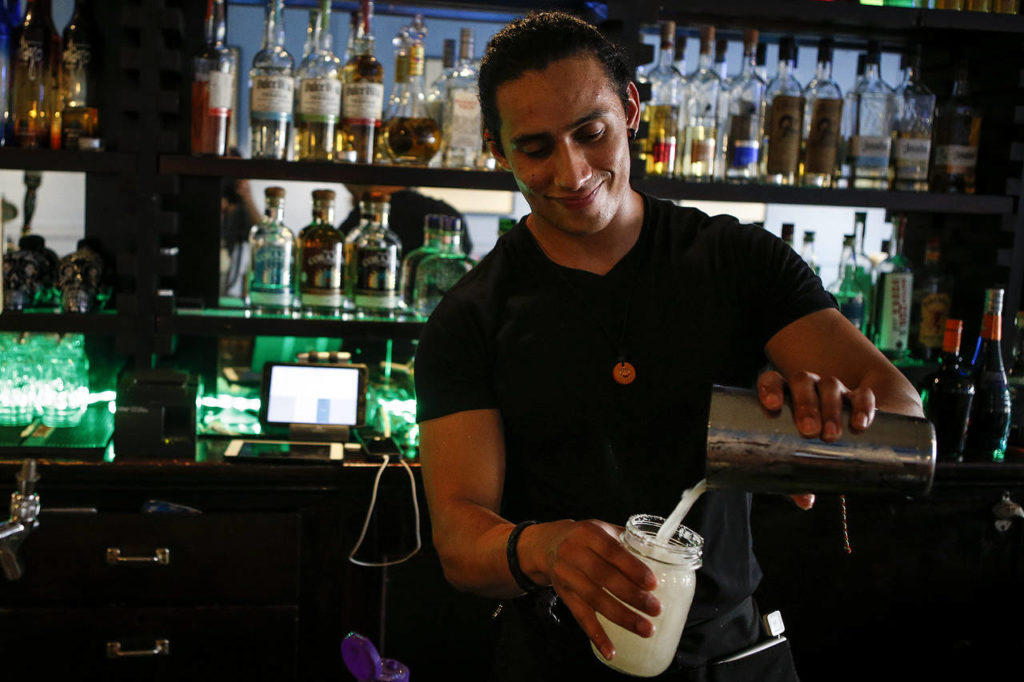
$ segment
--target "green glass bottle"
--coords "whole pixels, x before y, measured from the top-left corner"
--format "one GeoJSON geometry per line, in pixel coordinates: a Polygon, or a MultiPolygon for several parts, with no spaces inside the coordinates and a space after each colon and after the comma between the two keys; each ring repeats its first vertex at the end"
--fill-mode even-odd
{"type": "Polygon", "coordinates": [[[833,295],[838,303],[840,312],[855,326],[859,329],[863,328],[866,305],[866,297],[857,280],[857,269],[855,249],[855,237],[852,233],[844,236],[842,252],[836,281],[831,284],[828,289],[833,295]]]}
{"type": "Polygon", "coordinates": [[[875,303],[874,307],[875,319],[872,339],[875,344],[886,356],[895,361],[904,359],[908,353],[909,332],[913,286],[913,270],[909,261],[903,254],[903,244],[906,222],[906,216],[899,216],[894,227],[892,255],[878,266],[878,280],[875,286],[875,303]]]}

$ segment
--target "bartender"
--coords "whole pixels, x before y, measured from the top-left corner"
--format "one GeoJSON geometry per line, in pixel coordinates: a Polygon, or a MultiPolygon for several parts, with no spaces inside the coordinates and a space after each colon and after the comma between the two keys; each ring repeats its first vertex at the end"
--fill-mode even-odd
{"type": "MultiPolygon", "coordinates": [[[[590,642],[610,661],[616,654],[595,613],[645,638],[653,633],[649,617],[660,613],[653,572],[619,545],[620,525],[633,513],[669,514],[682,492],[702,478],[710,385],[757,386],[762,405],[777,411],[788,387],[798,428],[805,437],[836,441],[844,429],[868,429],[876,408],[921,417],[921,402],[911,384],[840,314],[818,278],[789,247],[769,233],[726,216],[713,217],[637,192],[629,184],[629,144],[640,122],[639,98],[624,57],[593,26],[562,12],[544,12],[516,20],[493,37],[481,64],[479,82],[485,137],[498,163],[512,172],[532,211],[445,297],[424,329],[416,360],[422,465],[435,541],[447,579],[457,588],[504,601],[492,680],[623,679],[591,654],[590,642]],[[841,419],[844,402],[852,407],[849,424],[841,419]]],[[[715,490],[703,495],[685,522],[705,538],[704,562],[676,659],[660,680],[796,680],[788,646],[776,646],[734,668],[715,663],[762,640],[753,593],[762,575],[751,550],[749,494],[715,490]]],[[[810,495],[795,498],[805,508],[814,503],[810,495]]]]}

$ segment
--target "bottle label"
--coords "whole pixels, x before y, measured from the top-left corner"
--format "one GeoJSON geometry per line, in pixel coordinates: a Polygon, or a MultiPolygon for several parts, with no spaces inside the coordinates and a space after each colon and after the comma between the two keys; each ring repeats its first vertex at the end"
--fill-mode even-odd
{"type": "Polygon", "coordinates": [[[26,67],[28,77],[32,82],[41,79],[44,57],[44,48],[42,42],[22,39],[19,42],[17,54],[17,63],[26,67]]]}
{"type": "Polygon", "coordinates": [[[252,257],[252,278],[250,282],[250,288],[254,290],[274,290],[292,287],[292,252],[290,242],[282,245],[266,244],[254,250],[252,257]]]}
{"type": "Polygon", "coordinates": [[[830,175],[835,173],[840,123],[843,104],[842,100],[836,99],[819,99],[814,102],[811,121],[806,144],[805,173],[830,175]]]}
{"type": "Polygon", "coordinates": [[[665,138],[653,142],[651,148],[651,158],[653,163],[660,164],[666,164],[670,168],[674,161],[676,149],[676,142],[675,138],[665,138]]]}
{"type": "Polygon", "coordinates": [[[470,148],[476,150],[482,147],[481,130],[481,115],[478,97],[474,91],[466,89],[449,89],[448,100],[449,115],[448,146],[458,148],[470,148]]]}
{"type": "Polygon", "coordinates": [[[400,267],[398,249],[396,245],[392,245],[385,248],[365,249],[357,250],[355,255],[356,277],[354,287],[356,295],[387,296],[397,296],[399,292],[398,283],[400,267]]]}
{"type": "Polygon", "coordinates": [[[252,80],[250,112],[254,119],[281,119],[290,120],[294,101],[294,78],[287,76],[273,75],[275,76],[256,76],[252,80]]]}
{"type": "Polygon", "coordinates": [[[935,349],[942,348],[946,332],[945,323],[950,311],[951,301],[949,294],[932,292],[925,295],[920,302],[920,324],[917,341],[924,347],[935,349]]]}
{"type": "Polygon", "coordinates": [[[965,145],[943,145],[935,148],[935,162],[936,166],[944,168],[948,174],[960,174],[975,168],[977,160],[977,147],[965,145]]]}
{"type": "Polygon", "coordinates": [[[889,164],[891,149],[891,137],[883,136],[862,136],[852,138],[851,153],[855,166],[860,169],[886,169],[889,164]]]}
{"type": "Polygon", "coordinates": [[[299,114],[303,120],[309,122],[332,123],[336,122],[340,114],[341,98],[341,82],[335,78],[301,79],[299,86],[299,114]]]}
{"type": "Polygon", "coordinates": [[[881,277],[881,304],[879,312],[878,337],[875,344],[883,351],[902,351],[906,349],[908,340],[912,295],[913,275],[909,273],[884,273],[881,277]]]}
{"type": "Polygon", "coordinates": [[[209,110],[212,115],[225,116],[230,114],[233,101],[235,80],[233,73],[220,71],[209,71],[209,110]]]}
{"type": "Polygon", "coordinates": [[[839,310],[853,325],[859,329],[862,327],[865,309],[864,298],[862,295],[855,295],[839,301],[839,310]]]}
{"type": "Polygon", "coordinates": [[[65,82],[64,87],[70,99],[75,100],[79,106],[86,106],[86,72],[91,59],[91,45],[75,40],[69,40],[64,47],[62,54],[62,62],[65,82]]]}
{"type": "Polygon", "coordinates": [[[356,125],[379,125],[382,116],[383,98],[383,84],[368,82],[356,82],[343,85],[342,100],[342,114],[346,123],[356,125]]]}
{"type": "Polygon", "coordinates": [[[695,164],[699,163],[708,164],[712,163],[715,153],[715,138],[712,136],[701,139],[696,138],[691,141],[690,156],[691,163],[695,164]]]}
{"type": "Polygon", "coordinates": [[[343,261],[342,242],[337,243],[324,247],[313,247],[303,246],[301,284],[301,293],[325,294],[340,293],[342,285],[343,261]]]}
{"type": "Polygon", "coordinates": [[[802,133],[802,116],[804,105],[804,97],[779,95],[772,100],[770,107],[770,118],[768,127],[767,172],[771,174],[789,174],[796,173],[802,133]]]}
{"type": "Polygon", "coordinates": [[[728,144],[731,149],[729,157],[730,168],[745,169],[759,160],[760,143],[758,139],[750,139],[752,127],[755,122],[755,117],[749,114],[738,113],[731,116],[730,120],[728,144]]]}

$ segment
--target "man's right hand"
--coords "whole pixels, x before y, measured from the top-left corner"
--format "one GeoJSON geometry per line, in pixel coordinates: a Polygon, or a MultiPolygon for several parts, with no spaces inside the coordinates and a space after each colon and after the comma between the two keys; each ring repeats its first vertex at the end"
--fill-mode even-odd
{"type": "Polygon", "coordinates": [[[661,612],[660,602],[652,593],[658,583],[655,575],[643,562],[624,548],[618,539],[623,528],[597,520],[579,521],[567,520],[533,525],[522,531],[517,548],[521,567],[534,582],[551,585],[570,610],[577,622],[604,657],[610,660],[615,654],[614,648],[597,617],[597,612],[610,621],[642,637],[650,637],[654,630],[651,620],[628,608],[626,604],[647,615],[656,616],[661,612]]]}

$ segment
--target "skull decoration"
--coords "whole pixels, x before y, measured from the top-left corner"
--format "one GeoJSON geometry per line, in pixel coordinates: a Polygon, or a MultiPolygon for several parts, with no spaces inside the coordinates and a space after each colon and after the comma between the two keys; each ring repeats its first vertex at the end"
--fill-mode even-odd
{"type": "Polygon", "coordinates": [[[99,255],[80,241],[77,251],[62,258],[59,265],[57,284],[60,292],[63,312],[87,313],[95,307],[99,290],[103,268],[103,262],[99,255]]]}

